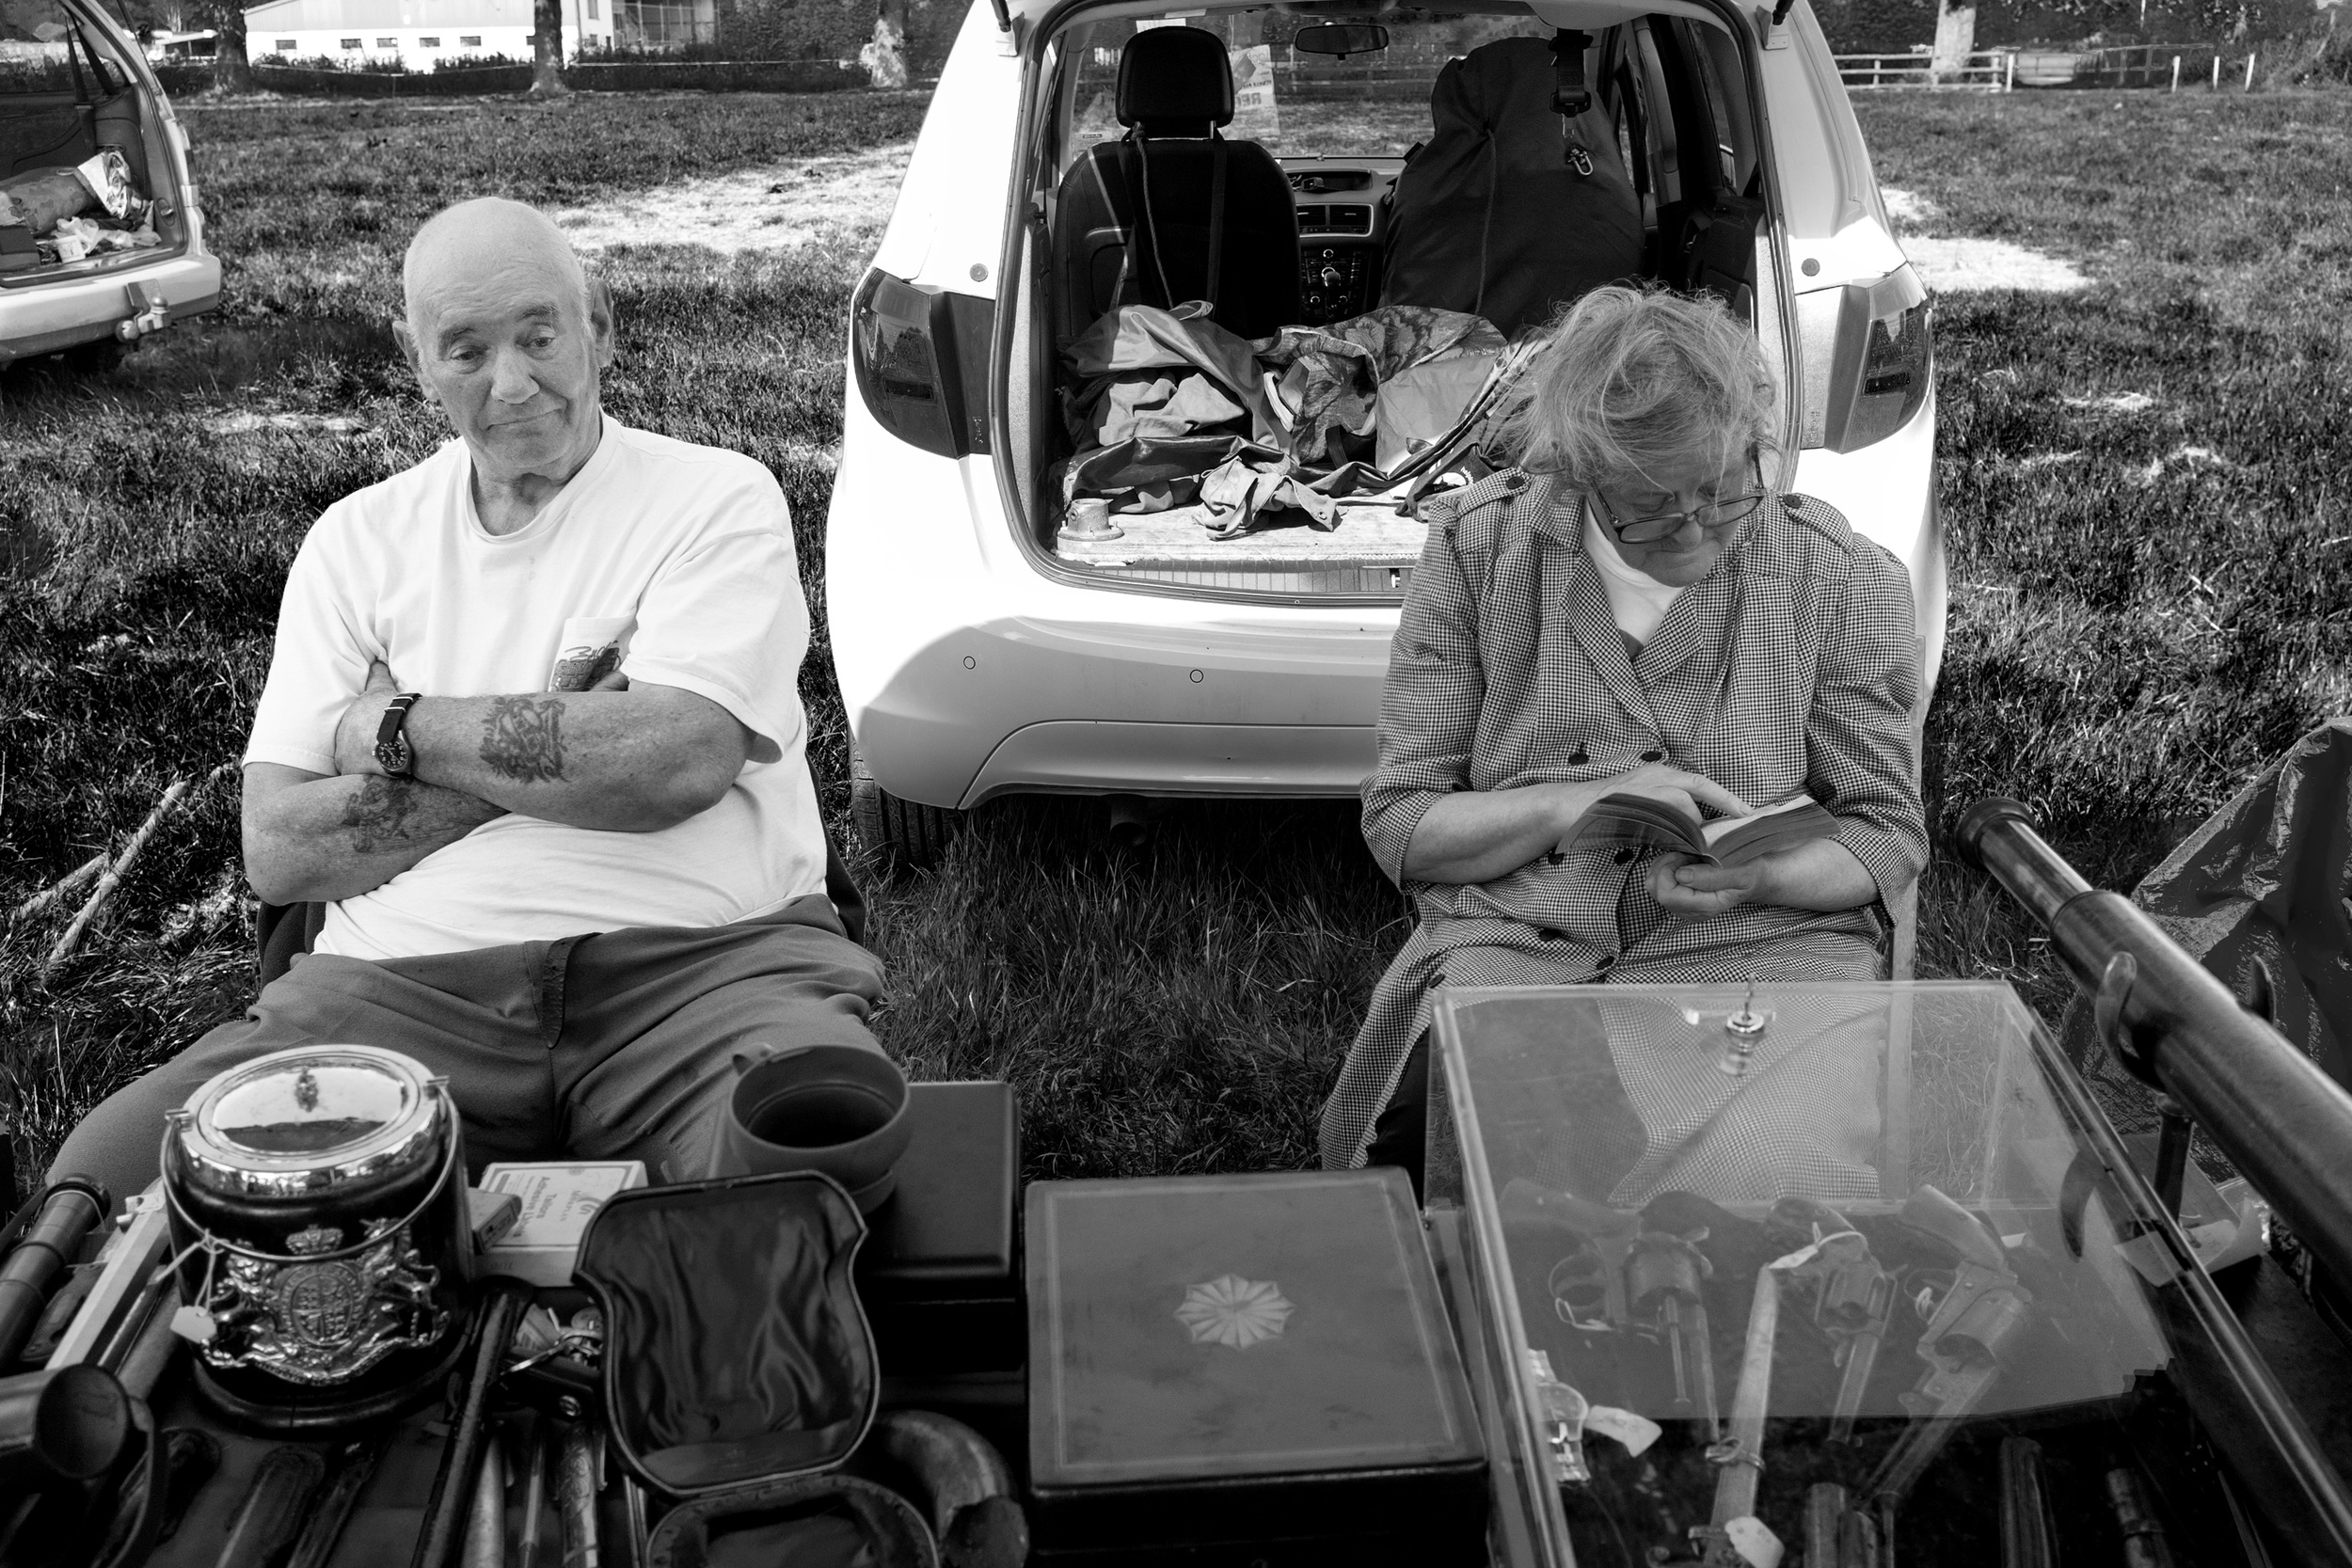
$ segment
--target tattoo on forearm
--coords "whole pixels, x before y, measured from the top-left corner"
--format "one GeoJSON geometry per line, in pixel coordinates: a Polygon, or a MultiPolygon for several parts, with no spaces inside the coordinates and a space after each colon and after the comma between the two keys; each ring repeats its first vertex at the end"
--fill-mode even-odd
{"type": "Polygon", "coordinates": [[[356,853],[366,855],[402,850],[413,843],[421,806],[420,795],[424,786],[412,780],[366,775],[358,791],[345,800],[341,824],[351,832],[350,847],[356,853]]]}
{"type": "Polygon", "coordinates": [[[492,771],[507,779],[525,784],[563,781],[564,752],[560,725],[563,705],[560,699],[519,696],[493,697],[485,722],[479,759],[492,771]]]}

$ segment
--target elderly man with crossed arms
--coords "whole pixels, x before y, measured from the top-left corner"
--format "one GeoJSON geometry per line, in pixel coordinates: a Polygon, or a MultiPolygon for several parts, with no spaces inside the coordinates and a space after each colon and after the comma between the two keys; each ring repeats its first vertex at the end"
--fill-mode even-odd
{"type": "Polygon", "coordinates": [[[308,535],[288,576],[272,665],[244,762],[246,872],[265,902],[326,906],[311,950],[260,993],[247,1012],[108,1099],[70,1137],[55,1164],[135,1193],[154,1176],[164,1117],[218,1071],[269,1051],[315,1041],[397,1049],[449,1078],[473,1159],[643,1158],[658,1180],[703,1176],[738,1053],[756,1043],[875,1045],[866,1024],[882,975],[825,895],[826,846],[804,755],[806,726],[796,681],[810,630],[786,502],[774,477],[751,458],[627,428],[600,411],[599,378],[615,351],[612,303],[545,215],[510,200],[471,200],[428,220],[407,248],[398,341],[423,388],[459,435],[416,467],[330,506],[308,535]]]}

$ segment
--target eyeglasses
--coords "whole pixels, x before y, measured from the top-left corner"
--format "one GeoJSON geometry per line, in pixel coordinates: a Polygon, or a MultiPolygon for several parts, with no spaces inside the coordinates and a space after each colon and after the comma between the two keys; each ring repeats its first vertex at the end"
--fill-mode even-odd
{"type": "Polygon", "coordinates": [[[1759,490],[1720,499],[1692,509],[1619,519],[1597,491],[1590,493],[1592,500],[1602,520],[1620,542],[1633,544],[1655,542],[1678,533],[1687,522],[1695,522],[1701,529],[1711,531],[1734,526],[1753,515],[1769,497],[1770,491],[1759,490]]]}

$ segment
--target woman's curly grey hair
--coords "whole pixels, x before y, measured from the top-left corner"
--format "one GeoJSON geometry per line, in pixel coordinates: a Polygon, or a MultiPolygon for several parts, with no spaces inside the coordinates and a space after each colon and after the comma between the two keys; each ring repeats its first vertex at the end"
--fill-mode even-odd
{"type": "Polygon", "coordinates": [[[1610,285],[1590,292],[1561,311],[1523,378],[1506,425],[1506,447],[1529,471],[1559,474],[1580,490],[1645,481],[1683,462],[1710,459],[1728,469],[1753,451],[1760,460],[1778,451],[1775,390],[1754,332],[1712,296],[1687,297],[1658,289],[1610,285]]]}

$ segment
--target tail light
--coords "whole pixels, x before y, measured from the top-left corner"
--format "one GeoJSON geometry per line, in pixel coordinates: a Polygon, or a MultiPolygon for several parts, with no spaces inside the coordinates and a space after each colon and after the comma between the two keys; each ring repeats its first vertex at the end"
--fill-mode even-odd
{"type": "Polygon", "coordinates": [[[993,301],[908,282],[877,269],[868,272],[852,303],[850,360],[860,392],[876,420],[895,436],[923,450],[952,458],[989,451],[987,371],[993,324],[993,301]]]}
{"type": "Polygon", "coordinates": [[[1933,363],[1929,296],[1913,269],[1906,265],[1871,283],[1820,290],[1797,296],[1804,369],[1804,412],[1803,445],[1845,453],[1882,440],[1905,425],[1924,404],[1931,383],[1933,363]]]}

